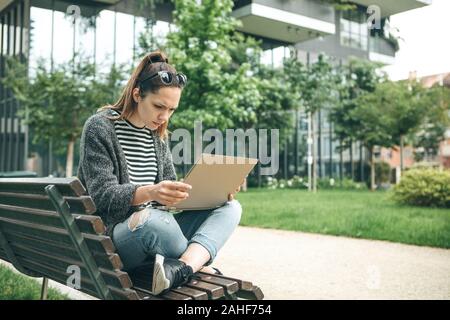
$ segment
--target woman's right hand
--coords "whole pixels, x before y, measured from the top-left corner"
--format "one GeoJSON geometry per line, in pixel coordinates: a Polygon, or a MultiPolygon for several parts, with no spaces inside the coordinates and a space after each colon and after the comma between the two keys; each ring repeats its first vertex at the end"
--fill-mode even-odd
{"type": "Polygon", "coordinates": [[[154,200],[163,205],[172,206],[185,199],[190,195],[186,192],[193,188],[191,185],[182,182],[176,181],[164,180],[153,186],[153,187],[150,191],[151,200],[154,200]]]}

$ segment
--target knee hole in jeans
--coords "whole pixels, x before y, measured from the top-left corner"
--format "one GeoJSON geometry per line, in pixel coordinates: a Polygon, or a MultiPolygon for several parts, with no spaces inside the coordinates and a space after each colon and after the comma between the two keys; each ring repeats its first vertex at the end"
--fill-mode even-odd
{"type": "Polygon", "coordinates": [[[143,209],[132,214],[129,219],[128,222],[128,227],[131,232],[135,231],[144,225],[150,215],[150,210],[144,209],[143,209]]]}

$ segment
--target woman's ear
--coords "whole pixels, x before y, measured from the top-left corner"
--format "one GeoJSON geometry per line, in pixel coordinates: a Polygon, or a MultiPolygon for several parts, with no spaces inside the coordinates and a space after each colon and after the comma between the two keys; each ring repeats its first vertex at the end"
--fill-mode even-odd
{"type": "Polygon", "coordinates": [[[137,103],[138,103],[140,99],[140,95],[139,92],[140,94],[139,88],[134,88],[132,92],[133,100],[137,103]]]}

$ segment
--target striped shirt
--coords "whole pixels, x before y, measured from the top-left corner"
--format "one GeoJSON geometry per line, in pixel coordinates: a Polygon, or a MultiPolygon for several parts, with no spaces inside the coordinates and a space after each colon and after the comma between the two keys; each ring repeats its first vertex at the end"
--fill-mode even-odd
{"type": "MultiPolygon", "coordinates": [[[[156,179],[157,171],[157,161],[153,137],[149,129],[144,127],[140,129],[127,120],[123,119],[114,121],[115,132],[125,155],[130,181],[131,184],[148,185],[153,185],[156,179]]],[[[145,204],[146,205],[155,205],[154,200],[145,204]]],[[[118,115],[120,114],[114,111],[114,115],[118,115]]]]}

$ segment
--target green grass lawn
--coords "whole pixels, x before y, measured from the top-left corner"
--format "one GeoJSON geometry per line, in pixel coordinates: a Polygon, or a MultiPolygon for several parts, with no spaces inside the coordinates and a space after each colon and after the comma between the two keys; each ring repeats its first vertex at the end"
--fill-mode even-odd
{"type": "Polygon", "coordinates": [[[410,244],[450,248],[450,210],[407,206],[397,204],[389,198],[389,192],[351,191],[323,190],[319,191],[315,194],[309,193],[305,190],[281,189],[274,190],[262,189],[250,189],[246,192],[238,193],[236,197],[243,206],[243,214],[240,225],[328,234],[370,239],[385,240],[410,244]]]}
{"type": "MultiPolygon", "coordinates": [[[[21,274],[16,273],[9,268],[3,265],[0,265],[0,300],[35,300],[40,299],[41,286],[41,282],[27,277],[21,274]]],[[[48,300],[68,300],[69,297],[52,288],[49,288],[48,295],[48,300]]]]}

